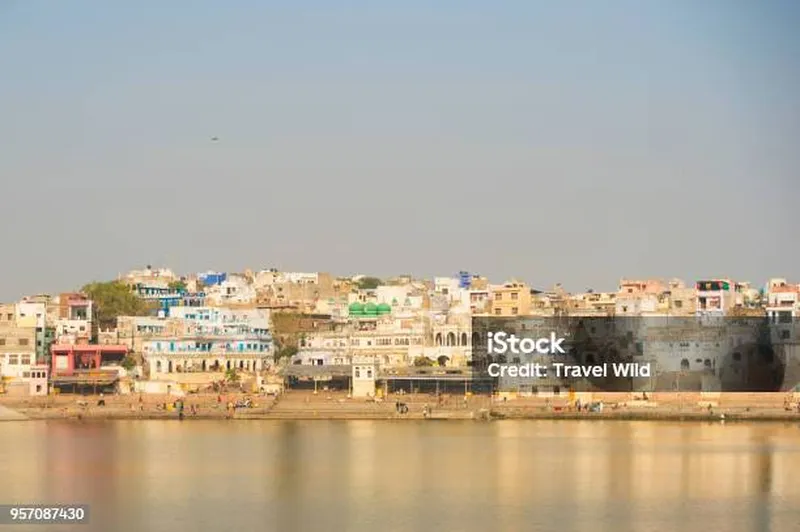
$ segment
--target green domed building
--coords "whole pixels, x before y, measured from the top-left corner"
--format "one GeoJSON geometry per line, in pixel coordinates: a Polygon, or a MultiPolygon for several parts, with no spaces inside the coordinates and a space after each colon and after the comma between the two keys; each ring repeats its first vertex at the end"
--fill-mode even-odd
{"type": "Polygon", "coordinates": [[[364,310],[363,311],[365,315],[370,316],[376,316],[378,313],[378,308],[376,304],[371,302],[369,302],[364,306],[364,310]]]}
{"type": "Polygon", "coordinates": [[[364,305],[358,302],[355,302],[349,305],[349,314],[352,316],[364,316],[364,305]]]}
{"type": "Polygon", "coordinates": [[[377,306],[377,312],[379,315],[383,315],[390,314],[392,310],[391,306],[390,305],[385,303],[382,303],[377,306]]]}

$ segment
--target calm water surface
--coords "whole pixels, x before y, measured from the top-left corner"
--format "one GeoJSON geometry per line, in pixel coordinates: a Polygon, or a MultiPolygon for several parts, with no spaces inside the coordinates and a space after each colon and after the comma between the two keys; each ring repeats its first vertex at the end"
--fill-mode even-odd
{"type": "MultiPolygon", "coordinates": [[[[502,531],[699,531],[800,531],[800,425],[677,424],[652,422],[508,421],[490,423],[382,421],[317,422],[131,421],[95,423],[53,422],[0,422],[0,503],[89,503],[92,513],[90,525],[49,527],[60,530],[137,531],[229,530],[502,531]]],[[[7,530],[46,530],[43,526],[11,527],[7,530]]]]}

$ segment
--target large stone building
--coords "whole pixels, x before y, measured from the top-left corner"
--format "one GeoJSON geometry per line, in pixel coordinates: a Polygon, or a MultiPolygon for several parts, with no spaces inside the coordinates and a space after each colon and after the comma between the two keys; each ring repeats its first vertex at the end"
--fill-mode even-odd
{"type": "Polygon", "coordinates": [[[192,308],[188,307],[173,308],[173,316],[163,321],[163,328],[152,322],[132,322],[138,332],[144,332],[149,335],[140,344],[151,378],[174,373],[214,373],[235,370],[252,373],[261,372],[273,358],[273,344],[268,311],[255,309],[246,310],[209,307],[192,308]]]}

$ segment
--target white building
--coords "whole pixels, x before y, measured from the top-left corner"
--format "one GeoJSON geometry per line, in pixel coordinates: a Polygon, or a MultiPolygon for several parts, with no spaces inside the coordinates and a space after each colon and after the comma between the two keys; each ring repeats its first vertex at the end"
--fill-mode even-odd
{"type": "MultiPolygon", "coordinates": [[[[261,309],[233,309],[210,307],[177,307],[175,314],[169,319],[173,332],[177,322],[179,326],[178,334],[174,332],[170,336],[150,336],[140,344],[149,367],[151,376],[173,373],[202,372],[220,372],[233,369],[249,372],[259,372],[267,367],[273,357],[273,344],[269,326],[269,312],[261,309]]],[[[149,332],[155,331],[153,324],[145,324],[151,328],[149,332]]]]}
{"type": "Polygon", "coordinates": [[[229,304],[249,304],[255,302],[257,295],[256,290],[252,283],[243,276],[229,275],[226,279],[217,285],[207,288],[206,297],[206,301],[210,304],[222,306],[229,304]]]}
{"type": "Polygon", "coordinates": [[[352,363],[352,393],[353,397],[374,397],[376,390],[376,381],[378,369],[374,356],[366,356],[360,355],[354,357],[352,363]]]}
{"type": "Polygon", "coordinates": [[[728,313],[737,304],[737,296],[735,284],[729,279],[700,280],[696,284],[697,294],[696,313],[699,315],[723,315],[728,313]]]}

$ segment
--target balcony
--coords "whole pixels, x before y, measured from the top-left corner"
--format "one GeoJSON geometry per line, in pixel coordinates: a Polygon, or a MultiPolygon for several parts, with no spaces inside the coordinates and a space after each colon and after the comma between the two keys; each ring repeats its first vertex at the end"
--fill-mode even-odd
{"type": "Polygon", "coordinates": [[[69,375],[63,374],[56,371],[51,378],[54,383],[63,384],[74,384],[105,385],[112,384],[120,378],[119,372],[114,369],[93,369],[89,370],[75,370],[69,375]]]}

